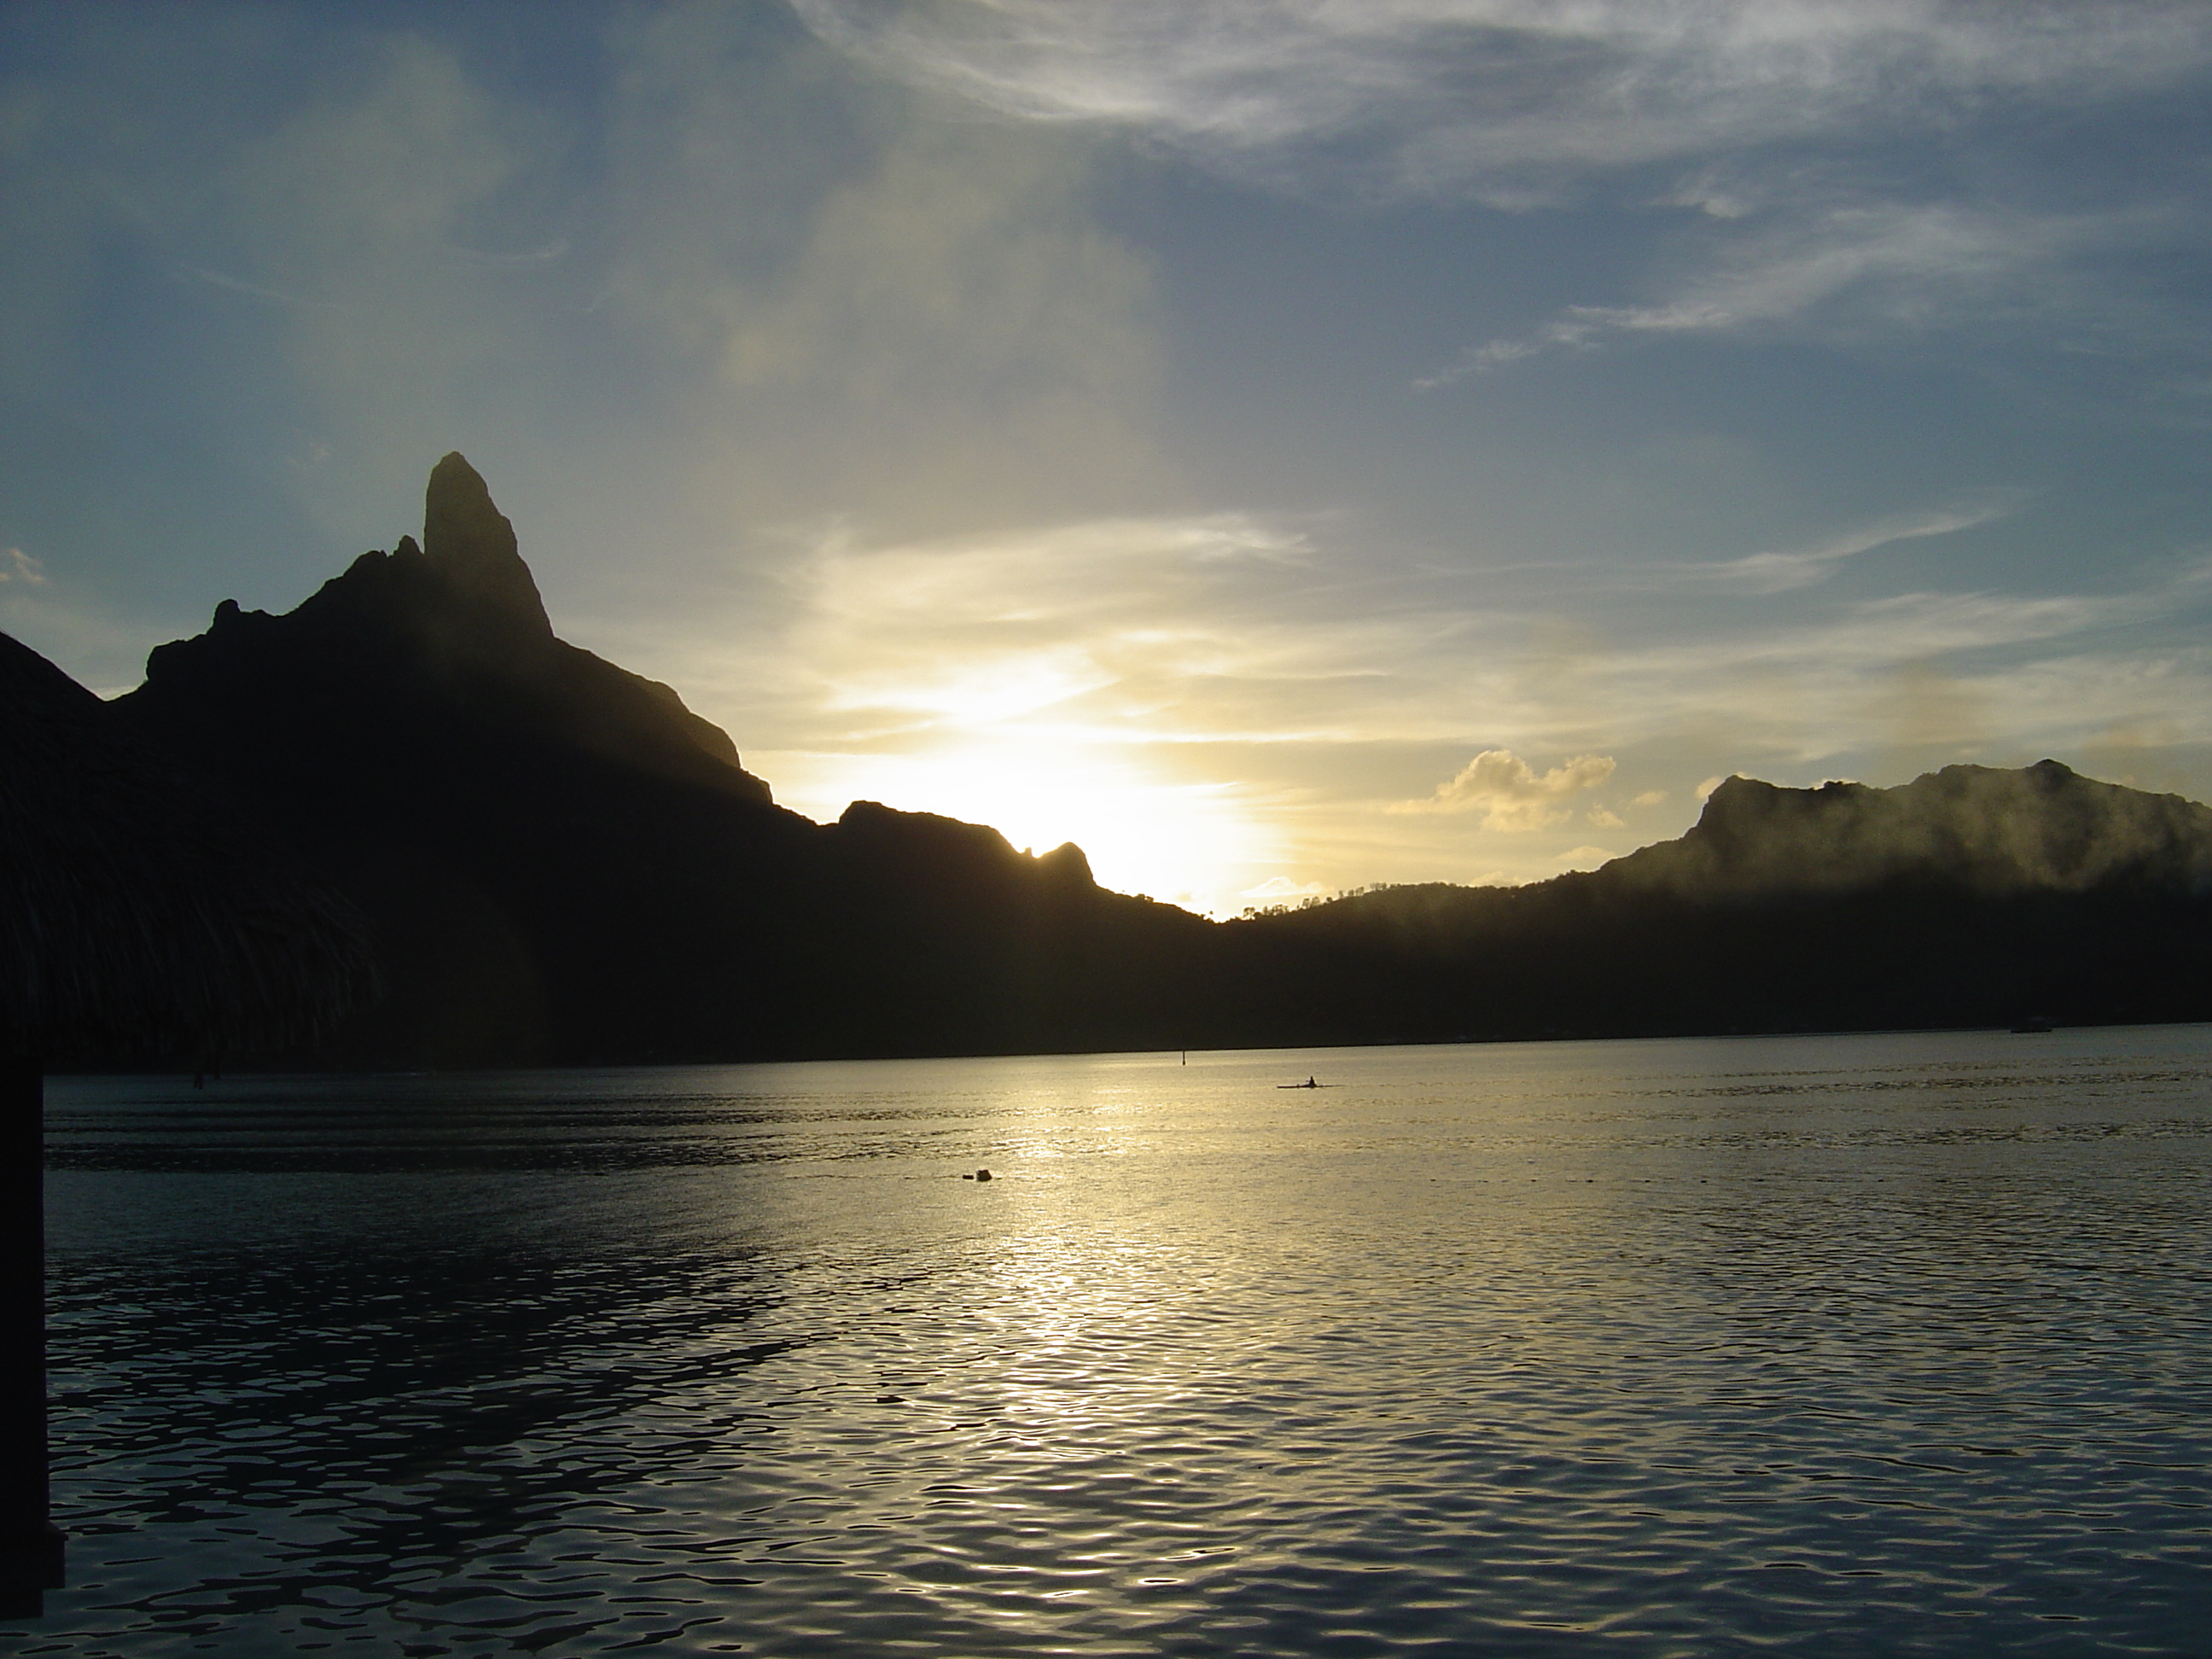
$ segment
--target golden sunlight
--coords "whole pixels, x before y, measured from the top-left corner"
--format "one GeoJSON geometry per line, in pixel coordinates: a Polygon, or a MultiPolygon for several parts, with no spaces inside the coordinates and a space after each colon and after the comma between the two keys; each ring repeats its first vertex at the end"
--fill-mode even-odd
{"type": "Polygon", "coordinates": [[[944,748],[908,754],[787,754],[772,757],[780,799],[814,817],[832,819],[853,799],[872,799],[903,811],[927,811],[993,826],[1017,848],[1042,853],[1071,840],[1084,848],[1098,883],[1115,890],[1145,894],[1205,913],[1230,914],[1244,902],[1236,893],[1273,854],[1272,836],[1227,787],[1164,782],[1111,750],[1042,733],[963,736],[944,748]]]}

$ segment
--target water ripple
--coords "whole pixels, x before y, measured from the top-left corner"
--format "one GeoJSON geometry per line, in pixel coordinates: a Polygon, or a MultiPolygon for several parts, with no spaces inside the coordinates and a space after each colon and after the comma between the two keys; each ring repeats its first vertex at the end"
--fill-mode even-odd
{"type": "Polygon", "coordinates": [[[2182,1653],[2199,1645],[2212,1552],[2212,1266],[2203,1219],[2212,1141],[2212,1033],[2158,1031],[1508,1047],[796,1066],[450,1079],[62,1081],[52,1112],[58,1502],[72,1534],[72,1586],[0,1652],[82,1656],[750,1654],[1554,1655],[2182,1653]],[[1340,1086],[1303,1096],[1272,1085],[1312,1072],[1340,1086]]]}

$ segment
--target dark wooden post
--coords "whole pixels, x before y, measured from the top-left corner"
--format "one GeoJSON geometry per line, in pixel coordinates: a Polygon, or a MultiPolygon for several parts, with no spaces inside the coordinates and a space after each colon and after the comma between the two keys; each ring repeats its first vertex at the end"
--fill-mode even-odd
{"type": "Polygon", "coordinates": [[[0,1055],[0,1618],[36,1617],[43,1613],[43,1592],[64,1584],[64,1537],[50,1519],[46,1360],[42,1063],[32,1057],[0,1055]]]}

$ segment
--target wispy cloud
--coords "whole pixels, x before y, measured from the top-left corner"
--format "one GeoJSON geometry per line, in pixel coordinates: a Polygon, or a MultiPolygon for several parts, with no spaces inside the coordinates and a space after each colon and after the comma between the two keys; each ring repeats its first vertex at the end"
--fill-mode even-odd
{"type": "Polygon", "coordinates": [[[1955,759],[2076,754],[2112,730],[2158,728],[2173,745],[2212,743],[2212,719],[2199,712],[2198,699],[2212,699],[2212,652],[2168,625],[2212,604],[2212,573],[2200,563],[2130,590],[2098,593],[1910,592],[1832,606],[1784,627],[1713,629],[1699,639],[1628,642],[1607,655],[1573,708],[1547,707],[1537,695],[1515,700],[1520,720],[1498,724],[1527,743],[1603,741],[1626,755],[1683,732],[1726,733],[1721,753],[1745,769],[1806,768],[1881,752],[1889,744],[1955,759]]]}
{"type": "Polygon", "coordinates": [[[43,586],[47,580],[42,563],[16,546],[0,548],[0,582],[17,582],[27,586],[43,586]]]}
{"type": "Polygon", "coordinates": [[[2134,299],[2110,291],[2114,249],[2206,240],[2206,214],[2190,169],[2142,167],[2141,155],[2196,138],[2153,136],[2212,69],[2212,11],[2160,0],[1982,7],[1929,0],[1693,0],[1662,6],[1635,0],[993,0],[989,3],[794,0],[818,36],[901,78],[952,91],[1017,118],[1125,131],[1216,171],[1280,190],[1370,199],[1472,201],[1510,210],[1595,199],[1684,216],[1671,255],[1676,273],[1628,302],[1571,304],[1530,331],[1480,342],[1419,379],[1431,388],[1529,357],[1631,340],[1802,329],[1851,334],[2033,318],[2070,308],[2082,327],[2110,325],[2134,299]],[[2053,124],[2136,123],[2130,142],[2049,145],[2053,124]]]}
{"type": "Polygon", "coordinates": [[[296,309],[343,311],[348,308],[340,302],[312,299],[252,283],[198,265],[179,263],[173,267],[179,276],[228,291],[296,309]]]}
{"type": "MultiPolygon", "coordinates": [[[[1369,797],[1402,813],[1511,819],[1522,800],[1549,812],[1601,779],[1593,761],[1692,731],[1726,732],[1739,764],[1779,754],[1813,758],[1862,746],[1899,675],[1931,664],[2007,714],[2000,726],[2030,745],[2153,716],[2212,729],[2192,708],[2201,690],[2212,708],[2212,654],[2182,635],[2147,637],[2212,605],[2212,560],[2095,592],[1901,591],[1847,600],[1820,596],[1784,618],[1761,602],[1773,592],[1810,589],[1821,575],[1869,549],[1990,521],[2012,503],[1996,495],[1881,520],[1811,546],[1692,567],[1686,580],[1708,592],[1694,634],[1644,615],[1657,577],[1623,568],[1583,596],[1596,635],[1566,654],[1540,647],[1547,615],[1412,568],[1373,562],[1352,579],[1336,532],[1244,514],[1091,520],[986,537],[875,546],[845,531],[820,538],[795,559],[784,580],[789,617],[779,636],[736,653],[714,640],[654,647],[655,671],[731,710],[757,747],[819,752],[912,754],[979,733],[1119,750],[1237,751],[1239,761],[1191,762],[1194,775],[1249,779],[1261,750],[1349,754],[1363,744],[1484,751],[1429,797],[1406,802],[1406,783],[1369,797]],[[1529,753],[1582,757],[1539,769],[1519,758],[1529,753]]],[[[1637,778],[1635,805],[1657,805],[1666,779],[1637,778]]]]}
{"type": "Polygon", "coordinates": [[[1316,631],[1303,617],[1342,584],[1322,568],[1304,532],[1244,514],[1091,520],[1020,532],[873,546],[841,527],[819,538],[786,575],[794,617],[766,678],[803,696],[811,725],[879,744],[924,740],[934,732],[1045,721],[1086,740],[1150,744],[1236,732],[1261,740],[1333,728],[1344,707],[1337,691],[1404,646],[1407,635],[1389,605],[1344,607],[1330,627],[1316,631]]]}
{"type": "Polygon", "coordinates": [[[1512,0],[995,0],[989,4],[795,0],[800,14],[822,37],[891,70],[1024,117],[1115,124],[1190,149],[1216,164],[1282,175],[1335,168],[1397,193],[1465,192],[1518,202],[1592,170],[1704,156],[1845,131],[1926,132],[1953,126],[2007,99],[2080,103],[2177,83],[2212,62],[2212,29],[2198,7],[2129,0],[1992,9],[1902,0],[1715,0],[1658,6],[1632,0],[1589,0],[1567,6],[1512,0]]]}
{"type": "Polygon", "coordinates": [[[1665,299],[1643,306],[1571,306],[1527,335],[1486,341],[1414,383],[1430,390],[1547,353],[1588,351],[1613,342],[1699,336],[1815,332],[1833,338],[1864,338],[1948,327],[2057,320],[2089,326],[2099,304],[2078,280],[2057,275],[2071,264],[2203,233],[2157,210],[2059,212],[1932,204],[1850,204],[1815,211],[1779,210],[1753,226],[1717,226],[1711,253],[1665,299]]]}
{"type": "Polygon", "coordinates": [[[1930,538],[1971,528],[2002,518],[2025,499],[2022,491],[1992,492],[1928,514],[1887,519],[1802,549],[1764,551],[1730,560],[1692,562],[1670,568],[1668,574],[1672,580],[1705,584],[1738,592],[1766,595],[1798,590],[1827,580],[1843,562],[1859,555],[1903,541],[1930,538]]]}

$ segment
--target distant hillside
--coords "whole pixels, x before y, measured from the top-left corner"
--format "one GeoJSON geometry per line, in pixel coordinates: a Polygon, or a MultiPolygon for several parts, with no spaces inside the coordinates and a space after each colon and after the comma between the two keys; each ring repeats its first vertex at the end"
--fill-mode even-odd
{"type": "Polygon", "coordinates": [[[1736,777],[1718,787],[1692,830],[1601,866],[1515,890],[1433,885],[1393,887],[1245,924],[1274,937],[1364,957],[1369,974],[1393,982],[1399,1031],[1407,1036],[1650,1033],[2003,1024],[2040,1018],[2070,1023],[2212,1018],[2212,808],[2088,779],[2049,760],[2020,770],[1957,765],[1891,789],[1843,782],[1797,790],[1736,777]]]}
{"type": "Polygon", "coordinates": [[[1698,823],[1678,840],[1648,847],[1604,866],[1605,878],[1627,890],[1739,897],[1857,890],[1901,883],[1949,884],[1987,896],[2125,889],[2194,895],[2212,890],[2212,810],[2191,801],[2085,779],[2054,760],[2016,770],[1957,764],[1893,789],[1836,781],[1810,789],[1789,789],[1739,776],[1723,781],[1709,799],[1698,823]]]}

